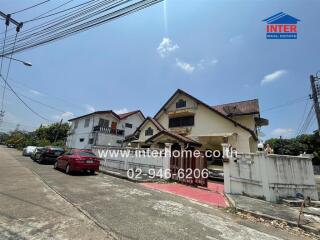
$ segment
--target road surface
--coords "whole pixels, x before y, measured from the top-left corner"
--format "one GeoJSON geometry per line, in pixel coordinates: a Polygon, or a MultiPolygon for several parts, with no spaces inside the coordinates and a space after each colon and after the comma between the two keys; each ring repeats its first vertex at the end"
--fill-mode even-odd
{"type": "Polygon", "coordinates": [[[26,157],[22,157],[20,152],[14,149],[8,149],[2,146],[0,152],[0,239],[95,239],[167,239],[206,239],[210,240],[219,239],[235,240],[242,239],[250,240],[306,239],[281,230],[256,223],[248,222],[222,210],[167,193],[144,188],[142,185],[102,174],[98,174],[94,176],[86,175],[75,175],[71,176],[53,169],[51,165],[41,165],[26,157]]]}

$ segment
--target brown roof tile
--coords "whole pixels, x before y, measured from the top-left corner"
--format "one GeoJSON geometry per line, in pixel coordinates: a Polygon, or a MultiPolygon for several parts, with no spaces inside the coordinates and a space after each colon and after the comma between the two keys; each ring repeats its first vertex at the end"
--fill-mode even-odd
{"type": "Polygon", "coordinates": [[[227,103],[229,104],[224,104],[213,106],[211,107],[223,114],[230,117],[230,116],[234,116],[251,114],[255,114],[259,113],[259,104],[258,99],[254,99],[252,100],[248,100],[239,102],[227,103]]]}

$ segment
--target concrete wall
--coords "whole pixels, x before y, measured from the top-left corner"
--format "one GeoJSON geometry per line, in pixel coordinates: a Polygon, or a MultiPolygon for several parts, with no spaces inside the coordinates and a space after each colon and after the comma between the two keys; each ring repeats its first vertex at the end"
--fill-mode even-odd
{"type": "MultiPolygon", "coordinates": [[[[157,172],[159,172],[160,168],[164,175],[165,169],[170,169],[170,159],[169,155],[165,156],[166,155],[160,156],[151,156],[141,154],[139,155],[138,151],[146,151],[147,149],[120,148],[101,147],[93,147],[92,150],[97,156],[102,158],[100,165],[100,170],[108,170],[112,171],[112,169],[116,169],[128,171],[126,170],[131,169],[135,169],[140,168],[143,173],[149,174],[149,170],[153,169],[157,172]],[[118,156],[114,155],[118,152],[118,156]],[[123,155],[119,152],[122,151],[123,155]],[[113,151],[113,153],[110,152],[113,151]]],[[[158,151],[159,153],[160,149],[153,149],[153,151],[158,151]]],[[[161,176],[164,178],[166,176],[161,176]]]]}
{"type": "Polygon", "coordinates": [[[238,154],[237,158],[230,158],[229,161],[224,163],[224,174],[225,192],[233,194],[246,194],[251,196],[263,198],[268,201],[275,202],[285,197],[295,197],[297,193],[302,193],[305,197],[309,196],[313,199],[318,200],[318,195],[316,187],[311,158],[294,156],[274,155],[276,154],[267,155],[264,153],[258,153],[254,154],[238,154]]]}

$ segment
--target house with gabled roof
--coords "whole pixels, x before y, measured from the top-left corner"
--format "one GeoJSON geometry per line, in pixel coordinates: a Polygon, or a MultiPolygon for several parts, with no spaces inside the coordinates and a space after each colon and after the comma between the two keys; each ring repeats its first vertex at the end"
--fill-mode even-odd
{"type": "Polygon", "coordinates": [[[89,149],[93,146],[110,146],[117,147],[122,146],[122,143],[126,136],[128,136],[132,134],[136,131],[137,127],[141,125],[145,118],[143,114],[140,110],[133,111],[121,114],[117,114],[112,110],[107,110],[103,111],[96,111],[92,113],[76,117],[69,120],[71,123],[71,128],[68,134],[66,146],[72,148],[89,149]]]}
{"type": "Polygon", "coordinates": [[[153,118],[147,117],[132,135],[128,136],[125,141],[131,146],[142,147],[163,147],[167,143],[177,144],[185,148],[190,147],[197,148],[201,150],[220,150],[222,143],[229,143],[240,152],[253,152],[257,151],[258,135],[258,130],[261,126],[268,125],[268,120],[260,117],[259,103],[257,99],[211,106],[196,98],[179,88],[167,101],[160,109],[153,118]]]}

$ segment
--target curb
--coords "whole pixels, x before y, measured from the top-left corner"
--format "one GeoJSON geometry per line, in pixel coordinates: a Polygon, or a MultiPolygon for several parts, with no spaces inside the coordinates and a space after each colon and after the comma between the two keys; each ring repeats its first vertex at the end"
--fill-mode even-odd
{"type": "Polygon", "coordinates": [[[124,176],[120,174],[115,173],[115,172],[103,170],[99,170],[99,172],[107,175],[121,179],[123,179],[131,182],[138,183],[152,183],[161,182],[161,179],[159,179],[159,181],[154,180],[150,179],[133,179],[126,176],[124,176]]]}
{"type": "Polygon", "coordinates": [[[275,220],[285,222],[290,226],[293,227],[298,227],[304,230],[315,234],[319,234],[320,232],[320,231],[312,227],[303,225],[297,226],[299,225],[295,222],[290,221],[280,218],[266,214],[261,213],[257,213],[253,211],[247,210],[236,206],[236,204],[234,200],[227,194],[225,194],[226,197],[233,207],[237,210],[244,213],[249,213],[253,216],[259,218],[263,218],[269,220],[275,220]]]}

